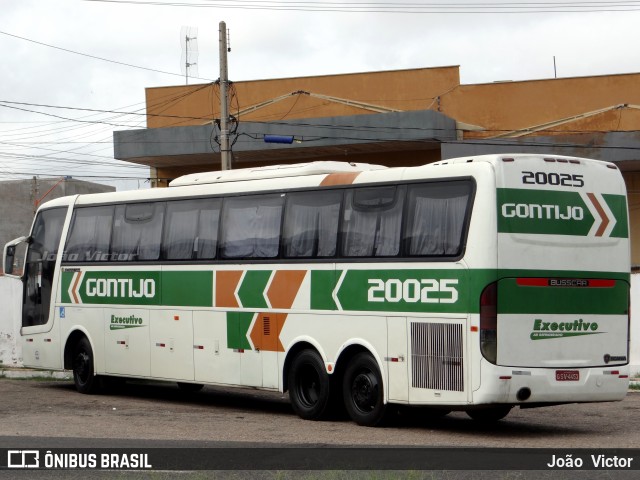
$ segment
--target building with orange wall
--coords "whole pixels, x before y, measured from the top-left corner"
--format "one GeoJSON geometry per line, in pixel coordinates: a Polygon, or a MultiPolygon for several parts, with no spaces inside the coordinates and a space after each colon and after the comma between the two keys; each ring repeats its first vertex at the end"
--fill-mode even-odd
{"type": "MultiPolygon", "coordinates": [[[[539,152],[596,158],[616,162],[627,182],[631,220],[632,264],[640,265],[640,238],[640,74],[630,74],[460,85],[459,66],[236,82],[230,87],[230,113],[233,117],[233,168],[329,159],[399,166],[424,164],[446,158],[491,153],[539,152]],[[272,135],[292,138],[292,144],[265,143],[264,138],[272,135]]],[[[146,89],[147,129],[114,132],[115,158],[149,166],[154,186],[164,186],[170,180],[184,174],[219,169],[221,158],[218,142],[220,110],[219,87],[213,84],[152,88],[146,89]]]]}

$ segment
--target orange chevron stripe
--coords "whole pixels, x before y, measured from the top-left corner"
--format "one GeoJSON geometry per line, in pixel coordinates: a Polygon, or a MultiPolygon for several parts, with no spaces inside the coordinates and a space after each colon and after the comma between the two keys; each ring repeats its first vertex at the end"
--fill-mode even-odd
{"type": "MultiPolygon", "coordinates": [[[[288,315],[283,313],[259,313],[250,334],[251,341],[255,347],[260,350],[267,351],[284,352],[284,347],[280,340],[280,335],[286,321],[288,315]]],[[[277,270],[266,293],[272,308],[277,309],[290,309],[295,299],[307,273],[305,270],[277,270]]]]}
{"type": "Polygon", "coordinates": [[[235,296],[235,292],[243,273],[242,271],[216,271],[216,287],[215,285],[216,294],[215,305],[218,307],[239,308],[239,306],[235,296]]]}
{"type": "Polygon", "coordinates": [[[283,326],[286,320],[287,314],[265,313],[259,313],[257,317],[250,335],[251,340],[255,348],[262,351],[284,352],[284,348],[280,340],[280,334],[283,326]]]}
{"type": "Polygon", "coordinates": [[[303,270],[279,270],[275,272],[268,290],[267,295],[272,308],[281,309],[290,309],[297,295],[301,285],[306,275],[307,271],[303,270]]]}
{"type": "Polygon", "coordinates": [[[82,276],[82,272],[80,272],[75,275],[76,276],[72,289],[72,294],[74,302],[75,303],[79,305],[80,301],[78,297],[78,293],[79,283],[82,276]]]}
{"type": "Polygon", "coordinates": [[[602,222],[596,231],[595,236],[603,236],[606,229],[610,222],[610,220],[606,214],[606,212],[598,201],[596,196],[592,193],[587,193],[588,197],[593,204],[601,218],[602,222]]]}
{"type": "Polygon", "coordinates": [[[324,178],[320,184],[320,186],[324,186],[345,185],[352,184],[356,178],[361,172],[346,172],[344,173],[333,173],[329,174],[324,178]]]}

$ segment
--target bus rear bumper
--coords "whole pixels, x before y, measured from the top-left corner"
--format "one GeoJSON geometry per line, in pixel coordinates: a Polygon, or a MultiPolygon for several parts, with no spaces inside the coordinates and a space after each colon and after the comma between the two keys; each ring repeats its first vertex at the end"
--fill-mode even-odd
{"type": "Polygon", "coordinates": [[[472,404],[496,404],[530,405],[586,402],[619,401],[625,397],[629,384],[629,366],[555,369],[500,367],[483,363],[481,387],[472,393],[472,404]]]}

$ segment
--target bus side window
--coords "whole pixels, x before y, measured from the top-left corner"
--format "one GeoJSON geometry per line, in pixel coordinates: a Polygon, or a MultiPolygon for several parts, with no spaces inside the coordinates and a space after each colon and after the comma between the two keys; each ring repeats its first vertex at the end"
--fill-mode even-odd
{"type": "Polygon", "coordinates": [[[227,198],[224,203],[222,221],[221,257],[226,259],[255,258],[276,258],[279,252],[280,233],[284,196],[279,194],[257,195],[227,198]]]}
{"type": "Polygon", "coordinates": [[[215,259],[216,255],[218,229],[221,199],[198,199],[196,200],[188,200],[172,201],[167,203],[166,217],[163,241],[163,258],[170,260],[215,259]]]}
{"type": "Polygon", "coordinates": [[[164,203],[139,203],[139,204],[117,205],[115,213],[111,249],[111,259],[115,261],[151,261],[160,259],[160,251],[164,210],[164,203]]]}
{"type": "Polygon", "coordinates": [[[411,256],[454,256],[462,254],[464,228],[472,190],[472,186],[470,182],[453,181],[410,186],[408,198],[409,208],[409,214],[404,236],[407,247],[407,253],[411,256]]]}
{"type": "Polygon", "coordinates": [[[405,187],[383,186],[379,187],[360,188],[348,191],[346,198],[344,214],[342,225],[342,254],[346,257],[373,257],[398,256],[400,251],[401,228],[405,187]]]}
{"type": "Polygon", "coordinates": [[[112,228],[114,207],[112,206],[99,206],[95,207],[83,207],[75,209],[68,237],[65,248],[65,261],[70,262],[96,262],[108,258],[112,228]]]}
{"type": "Polygon", "coordinates": [[[339,216],[342,197],[342,191],[322,191],[320,192],[298,192],[287,195],[287,200],[283,233],[283,249],[285,258],[322,258],[335,256],[339,222],[339,216]]]}

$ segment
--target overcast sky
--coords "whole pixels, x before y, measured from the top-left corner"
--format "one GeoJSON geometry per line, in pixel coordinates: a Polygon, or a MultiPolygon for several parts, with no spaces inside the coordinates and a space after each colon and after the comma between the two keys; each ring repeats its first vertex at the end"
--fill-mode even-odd
{"type": "Polygon", "coordinates": [[[47,176],[69,175],[127,188],[144,188],[148,170],[113,161],[112,136],[113,129],[144,128],[144,88],[186,83],[181,71],[181,27],[197,28],[197,77],[189,83],[202,83],[219,78],[218,23],[225,20],[230,33],[229,76],[232,81],[460,65],[462,84],[554,77],[554,55],[559,77],[640,72],[640,1],[574,1],[542,0],[534,3],[469,0],[424,2],[420,0],[359,2],[272,0],[0,0],[0,45],[2,64],[0,79],[0,180],[34,175],[47,176]],[[62,49],[136,66],[142,69],[71,53],[62,49]],[[80,109],[132,112],[126,116],[80,109]],[[125,183],[109,177],[133,177],[125,183]],[[432,7],[437,4],[447,5],[446,11],[432,7]],[[68,107],[61,110],[37,105],[68,107]]]}

